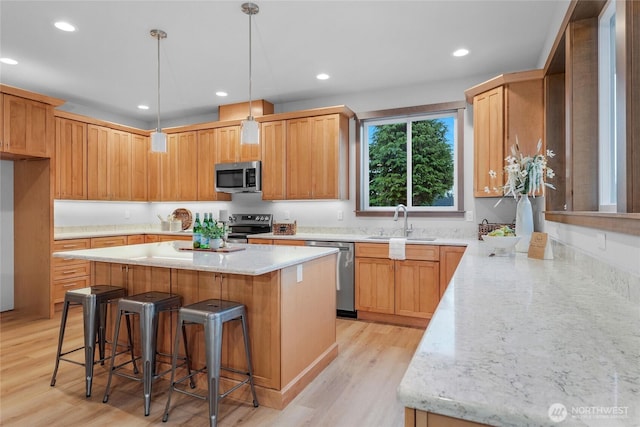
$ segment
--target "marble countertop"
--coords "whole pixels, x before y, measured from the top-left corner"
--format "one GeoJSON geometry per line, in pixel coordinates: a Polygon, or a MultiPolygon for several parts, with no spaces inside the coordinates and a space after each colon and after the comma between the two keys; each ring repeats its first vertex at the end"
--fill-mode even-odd
{"type": "Polygon", "coordinates": [[[179,241],[169,241],[171,242],[154,243],[59,252],[54,252],[53,257],[73,258],[112,263],[117,263],[169,268],[248,275],[260,275],[302,263],[338,252],[338,249],[329,248],[263,245],[229,244],[229,248],[243,248],[236,252],[211,252],[184,250],[179,248],[191,248],[191,242],[179,241]]]}
{"type": "Polygon", "coordinates": [[[594,277],[588,269],[568,260],[533,260],[523,254],[507,257],[490,257],[486,243],[470,241],[462,260],[421,341],[398,389],[398,397],[404,406],[462,419],[499,426],[577,425],[582,426],[640,426],[640,311],[637,305],[611,291],[612,284],[594,277]],[[555,415],[562,417],[564,407],[566,417],[559,425],[551,419],[555,415]]]}

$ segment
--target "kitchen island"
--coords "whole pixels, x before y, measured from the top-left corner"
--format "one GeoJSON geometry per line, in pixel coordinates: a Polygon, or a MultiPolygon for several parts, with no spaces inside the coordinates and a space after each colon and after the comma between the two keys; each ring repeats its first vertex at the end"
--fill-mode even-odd
{"type": "MultiPolygon", "coordinates": [[[[337,356],[335,318],[336,260],[337,249],[234,244],[228,248],[238,250],[233,252],[208,252],[187,250],[191,242],[175,241],[53,253],[55,257],[82,259],[92,261],[92,283],[124,286],[130,295],[153,290],[176,293],[183,297],[183,305],[210,298],[220,298],[246,304],[256,390],[261,405],[282,409],[337,356]]],[[[226,324],[222,365],[243,369],[244,353],[236,344],[242,339],[241,329],[238,325],[226,324]]],[[[167,316],[159,324],[159,351],[170,353],[175,324],[175,316],[167,316]]],[[[192,331],[189,337],[190,354],[202,355],[202,336],[192,331]]],[[[249,400],[247,390],[241,388],[233,395],[240,399],[249,400]]],[[[225,388],[234,383],[233,373],[221,383],[225,388]]],[[[194,367],[201,367],[204,361],[202,356],[194,356],[194,367]]]]}
{"type": "Polygon", "coordinates": [[[572,253],[559,254],[552,260],[529,259],[525,253],[504,257],[491,256],[488,244],[471,241],[419,345],[398,389],[398,396],[405,408],[405,426],[541,426],[545,425],[616,426],[640,426],[640,314],[637,303],[638,278],[623,275],[595,260],[572,253]]]}

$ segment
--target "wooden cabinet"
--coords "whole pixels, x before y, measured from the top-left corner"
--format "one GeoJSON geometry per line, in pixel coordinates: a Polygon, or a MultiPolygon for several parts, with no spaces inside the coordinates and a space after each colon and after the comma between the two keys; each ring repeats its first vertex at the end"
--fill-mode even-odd
{"type": "Polygon", "coordinates": [[[458,246],[440,246],[440,268],[439,293],[441,298],[449,284],[466,249],[466,247],[458,246]]]}
{"type": "Polygon", "coordinates": [[[274,240],[272,239],[258,238],[249,238],[247,239],[249,244],[265,244],[272,245],[274,242],[274,240]]]}
{"type": "Polygon", "coordinates": [[[505,182],[504,169],[506,157],[511,154],[511,149],[515,144],[517,139],[522,155],[533,155],[537,153],[537,142],[543,140],[541,152],[545,154],[544,141],[544,104],[543,83],[541,70],[535,70],[530,72],[516,73],[501,76],[466,91],[467,99],[472,98],[474,113],[474,197],[498,197],[503,195],[502,187],[505,182]],[[491,170],[496,171],[496,178],[491,178],[489,174],[491,170]]]}
{"type": "Polygon", "coordinates": [[[167,146],[167,153],[161,153],[149,152],[148,156],[149,166],[149,200],[154,201],[195,201],[198,197],[197,187],[198,183],[198,166],[196,160],[198,151],[197,144],[197,135],[195,131],[187,131],[168,135],[167,146]]]}
{"type": "Polygon", "coordinates": [[[131,193],[132,172],[131,149],[131,137],[130,133],[101,126],[89,124],[87,128],[87,148],[88,158],[87,162],[88,192],[88,200],[132,200],[131,193]]]}
{"type": "Polygon", "coordinates": [[[304,240],[282,239],[273,239],[273,243],[274,245],[295,246],[305,246],[305,242],[304,240]]]}
{"type": "Polygon", "coordinates": [[[86,200],[88,196],[87,187],[87,124],[77,121],[56,117],[55,122],[55,199],[69,199],[86,200]]]}
{"type": "Polygon", "coordinates": [[[412,408],[405,407],[405,413],[404,411],[405,421],[404,426],[407,427],[488,427],[489,425],[447,416],[441,415],[412,408]]]}
{"type": "Polygon", "coordinates": [[[215,128],[197,131],[197,170],[198,174],[197,185],[197,199],[203,201],[217,201],[222,200],[226,201],[231,200],[231,195],[227,193],[215,192],[215,173],[214,168],[215,164],[219,162],[218,151],[218,133],[215,128]]]}
{"type": "Polygon", "coordinates": [[[393,260],[388,258],[388,244],[380,243],[356,243],[355,274],[356,309],[359,319],[384,321],[415,326],[426,326],[427,319],[431,318],[440,299],[439,288],[440,267],[439,258],[439,247],[432,245],[406,245],[406,260],[393,260]]]}
{"type": "MultiPolygon", "coordinates": [[[[52,269],[51,312],[53,312],[55,304],[59,304],[64,302],[65,293],[69,290],[82,288],[90,286],[91,270],[91,262],[77,259],[52,257],[52,269]]],[[[56,241],[53,244],[53,252],[87,249],[91,247],[90,239],[71,239],[56,241]]]]}
{"type": "Polygon", "coordinates": [[[150,150],[150,138],[146,136],[131,134],[131,157],[130,180],[131,185],[130,194],[130,200],[135,201],[148,201],[148,154],[150,150]]]}
{"type": "Polygon", "coordinates": [[[128,235],[127,238],[127,245],[141,244],[145,243],[145,235],[141,234],[139,235],[128,235]]]}
{"type": "Polygon", "coordinates": [[[8,94],[3,92],[0,96],[2,105],[1,137],[0,152],[19,156],[50,158],[54,151],[55,122],[53,112],[53,106],[47,103],[8,94]]]}
{"type": "Polygon", "coordinates": [[[153,243],[178,240],[185,241],[192,241],[192,235],[190,234],[179,235],[163,234],[155,235],[157,234],[146,234],[144,243],[153,243]]]}
{"type": "Polygon", "coordinates": [[[282,120],[271,122],[264,122],[261,126],[262,167],[262,200],[284,200],[286,197],[286,173],[287,169],[286,160],[286,122],[282,120]]]}
{"type": "Polygon", "coordinates": [[[344,199],[348,197],[348,151],[349,117],[341,112],[329,114],[302,116],[262,122],[263,199],[268,200],[344,199]]]}
{"type": "Polygon", "coordinates": [[[127,245],[127,235],[121,235],[119,236],[115,236],[97,237],[91,238],[91,248],[101,248],[117,246],[122,246],[127,245]]]}

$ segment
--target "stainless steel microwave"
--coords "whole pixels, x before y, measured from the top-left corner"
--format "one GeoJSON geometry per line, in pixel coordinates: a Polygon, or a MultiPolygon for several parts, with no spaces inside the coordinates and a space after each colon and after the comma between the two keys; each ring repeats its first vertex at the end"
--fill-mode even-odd
{"type": "Polygon", "coordinates": [[[261,161],[252,161],[250,162],[226,163],[220,163],[215,165],[215,185],[216,191],[229,193],[244,192],[257,192],[261,191],[261,161]]]}

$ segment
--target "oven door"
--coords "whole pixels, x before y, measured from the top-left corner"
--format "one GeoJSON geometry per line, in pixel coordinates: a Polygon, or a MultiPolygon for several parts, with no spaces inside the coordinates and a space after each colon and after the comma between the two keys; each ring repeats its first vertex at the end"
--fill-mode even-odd
{"type": "Polygon", "coordinates": [[[230,243],[248,243],[248,241],[247,234],[243,233],[229,233],[226,241],[230,243]]]}

